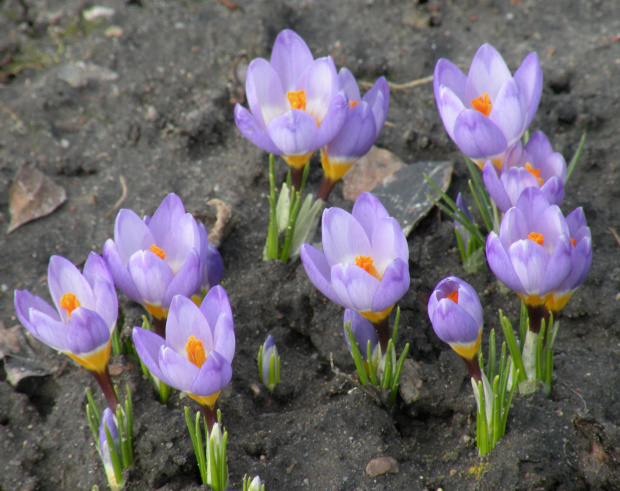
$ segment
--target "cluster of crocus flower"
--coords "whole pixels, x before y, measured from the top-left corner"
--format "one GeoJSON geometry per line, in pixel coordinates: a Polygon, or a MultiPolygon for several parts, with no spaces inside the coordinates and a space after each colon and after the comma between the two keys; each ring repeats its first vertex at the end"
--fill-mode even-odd
{"type": "Polygon", "coordinates": [[[371,193],[362,193],[355,202],[351,213],[336,207],[326,209],[323,214],[322,225],[322,236],[323,252],[308,244],[302,246],[300,255],[306,271],[311,281],[324,295],[337,304],[355,311],[370,321],[375,328],[382,351],[385,355],[389,339],[388,316],[395,304],[408,290],[410,283],[408,264],[409,253],[406,238],[398,222],[390,216],[379,200],[371,193]]]}
{"type": "Polygon", "coordinates": [[[324,176],[318,198],[325,200],[333,186],[356,161],[368,152],[385,123],[389,102],[389,88],[383,76],[362,98],[355,77],[345,67],[338,74],[331,56],[315,59],[301,36],[288,29],[279,33],[274,43],[270,61],[260,58],[255,59],[249,64],[246,81],[246,93],[249,110],[237,103],[235,110],[235,121],[242,134],[255,145],[269,153],[282,156],[291,168],[293,186],[299,190],[304,168],[315,151],[320,149],[324,176]]]}
{"type": "Polygon", "coordinates": [[[41,298],[32,294],[27,290],[16,290],[14,298],[15,311],[22,325],[36,338],[54,349],[66,354],[85,368],[90,371],[99,384],[111,409],[115,410],[119,403],[108,370],[112,336],[116,323],[118,312],[118,301],[111,273],[105,261],[97,254],[92,251],[85,262],[83,274],[70,261],[60,256],[51,256],[48,269],[48,284],[54,307],[41,298]]]}
{"type": "Polygon", "coordinates": [[[156,332],[164,337],[165,320],[174,295],[194,297],[199,304],[203,294],[220,281],[224,269],[219,251],[209,244],[206,230],[203,224],[199,224],[190,213],[186,213],[183,204],[177,195],[169,194],[162,202],[152,217],[146,216],[141,220],[133,210],[122,209],[115,220],[114,239],[108,239],[104,245],[103,255],[109,266],[116,285],[126,296],[142,305],[153,317],[156,332]]]}

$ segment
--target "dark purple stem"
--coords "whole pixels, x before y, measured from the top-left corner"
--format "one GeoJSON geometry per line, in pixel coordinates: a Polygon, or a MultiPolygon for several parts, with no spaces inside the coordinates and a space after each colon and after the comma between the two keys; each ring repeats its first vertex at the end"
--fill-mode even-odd
{"type": "Polygon", "coordinates": [[[108,405],[111,410],[115,413],[119,402],[115,392],[114,387],[109,374],[108,366],[106,365],[104,372],[91,371],[91,373],[94,377],[98,383],[102,390],[106,399],[108,405]]]}
{"type": "MultiPolygon", "coordinates": [[[[294,189],[298,191],[300,190],[305,166],[303,166],[300,168],[290,167],[291,177],[291,182],[294,189]]],[[[306,165],[308,165],[307,162],[306,165]]]]}
{"type": "Polygon", "coordinates": [[[377,322],[372,322],[378,337],[383,355],[385,355],[387,352],[388,343],[390,339],[389,330],[389,316],[386,316],[385,318],[377,322]]]}
{"type": "Polygon", "coordinates": [[[327,177],[323,176],[319,190],[317,196],[317,198],[327,202],[328,197],[331,192],[337,181],[333,181],[327,177]]]}
{"type": "Polygon", "coordinates": [[[541,327],[541,322],[544,316],[544,305],[538,306],[531,306],[527,305],[528,314],[529,318],[529,329],[535,334],[539,334],[541,327]]]}
{"type": "Polygon", "coordinates": [[[469,370],[471,376],[475,379],[477,383],[482,381],[481,374],[481,370],[479,364],[478,357],[475,355],[473,359],[469,359],[462,357],[466,365],[469,370]]]}
{"type": "Polygon", "coordinates": [[[166,335],[166,319],[158,319],[154,317],[153,318],[152,326],[153,328],[155,333],[165,339],[166,335]]]}
{"type": "Polygon", "coordinates": [[[217,421],[217,410],[215,404],[212,408],[206,405],[201,405],[201,409],[206,419],[208,432],[210,433],[214,425],[217,421]]]}

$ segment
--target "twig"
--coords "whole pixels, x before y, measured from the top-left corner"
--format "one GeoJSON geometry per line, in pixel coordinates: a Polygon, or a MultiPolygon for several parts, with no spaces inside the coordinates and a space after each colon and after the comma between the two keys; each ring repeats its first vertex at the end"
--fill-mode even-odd
{"type": "Polygon", "coordinates": [[[119,181],[121,185],[122,189],[122,193],[120,198],[108,212],[106,215],[108,217],[112,215],[115,211],[123,202],[126,198],[127,194],[127,186],[124,178],[122,175],[119,177],[119,181]]]}
{"type": "Polygon", "coordinates": [[[618,244],[619,246],[620,244],[620,238],[617,233],[613,228],[609,227],[608,230],[614,237],[618,244]]]}
{"type": "Polygon", "coordinates": [[[381,405],[381,401],[380,398],[366,387],[361,385],[353,378],[347,374],[344,373],[334,366],[333,358],[333,354],[330,352],[330,361],[332,372],[337,375],[343,377],[349,381],[353,385],[359,388],[373,398],[378,405],[381,405]]]}
{"type": "MultiPolygon", "coordinates": [[[[421,85],[432,82],[435,76],[431,75],[432,76],[428,76],[402,84],[388,82],[389,88],[392,90],[403,90],[421,85]]],[[[360,87],[367,90],[371,88],[373,85],[372,83],[364,81],[359,82],[360,87]]]]}
{"type": "Polygon", "coordinates": [[[18,125],[23,126],[24,126],[24,124],[22,120],[10,109],[4,106],[0,105],[0,109],[8,113],[18,125]]]}

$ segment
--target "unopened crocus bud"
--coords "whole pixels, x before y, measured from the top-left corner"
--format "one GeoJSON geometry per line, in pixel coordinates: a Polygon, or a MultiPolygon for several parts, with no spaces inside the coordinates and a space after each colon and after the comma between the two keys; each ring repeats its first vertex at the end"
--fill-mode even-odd
{"type": "Polygon", "coordinates": [[[477,381],[481,380],[481,374],[477,358],[483,324],[482,308],[476,291],[466,282],[459,278],[451,276],[444,279],[437,284],[429,299],[428,308],[428,314],[435,332],[440,339],[450,345],[464,360],[472,375],[477,381]]]}
{"type": "MultiPolygon", "coordinates": [[[[454,220],[454,224],[456,231],[459,235],[463,243],[465,250],[469,249],[468,248],[468,244],[471,239],[471,233],[464,227],[462,223],[457,220],[454,220]]],[[[456,205],[466,218],[470,222],[473,224],[473,219],[469,210],[466,202],[461,192],[459,192],[456,199],[456,205]]]]}
{"type": "Polygon", "coordinates": [[[109,485],[112,490],[117,490],[122,489],[124,484],[119,477],[121,471],[120,462],[119,432],[114,414],[110,408],[106,408],[103,413],[99,430],[99,450],[109,485]],[[119,468],[115,470],[113,459],[111,453],[112,449],[106,434],[106,427],[110,434],[113,446],[113,450],[117,455],[119,468]]]}
{"type": "Polygon", "coordinates": [[[276,386],[280,381],[280,358],[273,338],[270,334],[259,350],[258,360],[259,376],[260,381],[272,392],[276,386]]]}
{"type": "Polygon", "coordinates": [[[361,355],[366,362],[369,361],[367,356],[368,348],[368,343],[370,343],[370,351],[372,360],[378,363],[381,353],[378,337],[373,324],[356,311],[349,309],[345,309],[344,320],[345,338],[349,351],[353,353],[349,339],[346,333],[346,325],[350,321],[351,330],[356,341],[361,355]]]}
{"type": "Polygon", "coordinates": [[[265,485],[261,483],[260,477],[258,475],[251,479],[251,481],[249,477],[244,477],[243,484],[243,491],[265,491],[265,485]]]}
{"type": "Polygon", "coordinates": [[[206,446],[207,476],[207,483],[213,491],[223,491],[227,489],[228,483],[227,446],[228,435],[220,423],[215,423],[207,435],[208,441],[206,446]]]}

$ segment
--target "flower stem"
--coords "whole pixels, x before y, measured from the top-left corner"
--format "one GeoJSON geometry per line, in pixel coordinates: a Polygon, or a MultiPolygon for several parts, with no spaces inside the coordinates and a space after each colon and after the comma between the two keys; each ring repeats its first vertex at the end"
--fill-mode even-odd
{"type": "MultiPolygon", "coordinates": [[[[302,190],[301,189],[305,166],[298,168],[290,166],[290,168],[292,183],[293,188],[298,191],[302,190]]],[[[308,163],[305,164],[308,165],[308,163]]]]}
{"type": "Polygon", "coordinates": [[[153,327],[154,332],[160,336],[165,339],[166,335],[166,319],[160,319],[153,317],[152,327],[153,327]]]}
{"type": "Polygon", "coordinates": [[[217,421],[217,411],[214,404],[213,408],[206,405],[201,405],[201,409],[203,413],[207,423],[207,428],[209,433],[210,433],[214,425],[217,421]]]}
{"type": "Polygon", "coordinates": [[[474,358],[470,359],[463,357],[462,358],[466,365],[469,370],[471,376],[477,383],[481,383],[482,379],[481,371],[478,359],[478,356],[474,356],[474,358]]]}
{"type": "Polygon", "coordinates": [[[119,402],[112,382],[109,373],[107,364],[103,372],[90,371],[100,386],[105,397],[108,405],[110,409],[115,412],[118,405],[119,407],[119,402]]]}
{"type": "Polygon", "coordinates": [[[317,199],[320,199],[327,202],[328,197],[331,192],[337,181],[333,181],[327,177],[323,176],[318,193],[317,194],[317,199]]]}
{"type": "Polygon", "coordinates": [[[381,346],[382,354],[386,354],[388,347],[388,343],[390,339],[389,330],[389,317],[387,316],[382,319],[376,322],[372,323],[374,328],[376,332],[381,346]]]}
{"type": "Polygon", "coordinates": [[[533,306],[527,305],[528,314],[530,323],[529,324],[529,329],[535,334],[539,334],[541,327],[541,322],[544,316],[544,305],[537,306],[533,306]]]}

